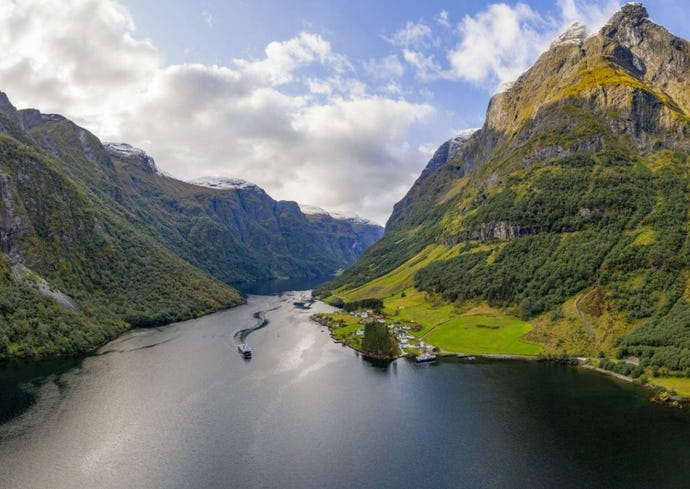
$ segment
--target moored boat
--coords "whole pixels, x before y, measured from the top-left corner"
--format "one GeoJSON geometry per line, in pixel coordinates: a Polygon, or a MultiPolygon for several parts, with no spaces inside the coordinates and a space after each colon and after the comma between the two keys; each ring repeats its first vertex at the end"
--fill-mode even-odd
{"type": "Polygon", "coordinates": [[[423,353],[425,354],[417,355],[414,360],[418,363],[428,362],[432,361],[436,359],[436,355],[429,353],[423,353]]]}

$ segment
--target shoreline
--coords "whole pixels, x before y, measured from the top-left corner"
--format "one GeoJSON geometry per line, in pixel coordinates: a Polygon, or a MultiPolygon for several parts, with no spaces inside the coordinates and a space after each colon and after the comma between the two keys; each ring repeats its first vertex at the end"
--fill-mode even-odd
{"type": "MultiPolygon", "coordinates": [[[[686,404],[690,404],[690,396],[672,395],[658,388],[661,387],[648,382],[644,384],[637,379],[585,363],[589,360],[595,360],[594,358],[584,357],[574,357],[578,360],[576,365],[566,365],[570,367],[581,368],[615,379],[644,388],[654,393],[649,401],[670,407],[681,407],[686,404]]],[[[506,360],[536,362],[540,361],[539,356],[493,353],[480,353],[474,354],[441,350],[435,354],[441,358],[452,358],[463,359],[474,358],[492,360],[506,360]]],[[[415,355],[403,353],[394,357],[381,357],[369,354],[345,341],[335,337],[332,328],[312,318],[312,322],[317,325],[328,329],[331,340],[335,343],[349,348],[368,358],[379,360],[395,361],[400,358],[409,358],[415,355]]]]}
{"type": "Polygon", "coordinates": [[[87,357],[95,355],[98,349],[119,338],[128,332],[140,329],[144,330],[161,327],[166,327],[177,323],[201,318],[209,315],[227,310],[247,304],[246,296],[242,296],[242,301],[236,304],[224,306],[218,308],[185,318],[179,319],[168,323],[160,324],[140,325],[134,326],[130,325],[115,335],[85,350],[62,354],[58,353],[49,355],[35,356],[25,356],[21,357],[15,356],[9,356],[5,358],[0,358],[0,367],[16,362],[40,362],[71,358],[80,357],[87,357]]]}
{"type": "Polygon", "coordinates": [[[445,350],[441,350],[437,355],[443,357],[453,357],[462,359],[471,357],[488,359],[499,360],[509,360],[532,361],[539,361],[539,356],[511,354],[491,353],[470,353],[454,352],[445,350]]]}
{"type": "Polygon", "coordinates": [[[612,377],[621,381],[639,386],[658,394],[654,396],[650,399],[651,401],[669,405],[674,402],[680,404],[678,405],[690,404],[690,396],[677,395],[670,395],[665,399],[660,396],[667,390],[660,393],[659,387],[649,382],[645,383],[627,376],[591,365],[580,363],[577,367],[586,369],[610,377],[612,377]]]}
{"type": "Polygon", "coordinates": [[[372,354],[353,346],[346,342],[338,340],[334,337],[331,329],[324,325],[312,319],[309,320],[322,327],[326,327],[329,331],[329,334],[333,343],[342,345],[360,354],[366,358],[377,360],[395,361],[400,358],[409,357],[411,354],[400,354],[394,357],[382,355],[378,355],[372,354]]]}

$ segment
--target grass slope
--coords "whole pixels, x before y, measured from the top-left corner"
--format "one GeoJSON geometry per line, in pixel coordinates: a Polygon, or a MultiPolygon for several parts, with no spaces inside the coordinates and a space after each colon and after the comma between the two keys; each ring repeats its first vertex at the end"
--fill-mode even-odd
{"type": "MultiPolygon", "coordinates": [[[[690,371],[690,350],[683,345],[690,336],[682,327],[687,307],[683,296],[689,288],[690,250],[686,219],[690,210],[688,155],[664,150],[642,157],[609,150],[593,155],[580,154],[546,160],[515,172],[503,181],[476,191],[476,197],[456,200],[453,218],[440,221],[445,227],[438,242],[430,244],[388,272],[355,287],[347,285],[334,289],[333,294],[354,301],[369,297],[390,298],[414,285],[427,303],[402,314],[427,326],[450,320],[450,310],[481,300],[505,314],[519,316],[535,325],[526,337],[543,345],[546,351],[595,356],[600,350],[612,355],[617,351],[642,357],[646,365],[666,368],[670,372],[690,371]],[[515,235],[502,241],[488,231],[488,237],[480,238],[479,231],[500,222],[515,235]],[[585,294],[580,313],[575,309],[575,301],[585,294]],[[588,331],[585,319],[595,332],[588,331]]],[[[443,343],[448,338],[438,333],[435,338],[443,343]]],[[[448,330],[461,328],[451,321],[448,330]]],[[[453,351],[463,344],[451,342],[453,351]]]]}
{"type": "Polygon", "coordinates": [[[542,351],[542,346],[524,339],[533,327],[528,323],[497,309],[486,306],[458,308],[451,304],[431,301],[427,294],[409,288],[405,293],[404,297],[400,294],[387,298],[384,302],[384,312],[396,321],[417,323],[423,327],[412,334],[445,351],[451,352],[475,354],[499,354],[536,355],[542,351]]]}

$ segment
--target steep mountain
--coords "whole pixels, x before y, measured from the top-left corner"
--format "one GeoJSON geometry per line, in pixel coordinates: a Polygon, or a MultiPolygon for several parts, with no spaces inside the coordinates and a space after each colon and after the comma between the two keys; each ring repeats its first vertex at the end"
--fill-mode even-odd
{"type": "Polygon", "coordinates": [[[368,220],[357,217],[350,217],[328,212],[322,209],[310,206],[300,206],[301,210],[305,215],[311,226],[325,243],[326,248],[334,251],[345,259],[340,263],[349,265],[355,262],[369,246],[381,239],[384,231],[382,227],[368,220]]]}
{"type": "Polygon", "coordinates": [[[395,205],[394,210],[387,224],[388,230],[392,230],[405,222],[420,208],[426,203],[433,205],[438,198],[435,194],[439,186],[437,180],[438,172],[449,162],[456,159],[467,140],[479,129],[470,129],[464,131],[442,144],[436,151],[405,197],[395,205]]]}
{"type": "Polygon", "coordinates": [[[445,159],[443,146],[389,219],[383,239],[364,253],[359,261],[321,292],[352,300],[368,296],[383,298],[414,290],[426,292],[428,301],[452,303],[458,308],[479,301],[530,320],[533,327],[529,337],[551,350],[592,355],[600,350],[641,357],[642,364],[690,374],[690,336],[685,319],[690,313],[688,216],[690,209],[690,44],[650,20],[643,4],[625,4],[599,32],[587,37],[580,23],[572,26],[514,84],[491,98],[484,125],[464,142],[455,155],[445,159]]]}
{"type": "Polygon", "coordinates": [[[134,325],[152,325],[192,317],[241,302],[239,294],[181,259],[139,226],[126,209],[115,205],[78,176],[91,172],[91,180],[107,181],[107,175],[113,175],[111,163],[93,136],[58,116],[43,116],[34,112],[16,111],[2,93],[0,148],[0,327],[0,358],[66,354],[88,350],[134,325]],[[53,139],[38,139],[33,127],[39,123],[47,127],[45,135],[54,132],[53,139]],[[71,159],[70,152],[88,156],[88,167],[81,168],[71,159]],[[77,138],[69,144],[56,144],[73,135],[77,138]]]}
{"type": "Polygon", "coordinates": [[[183,182],[158,173],[152,159],[140,150],[119,151],[111,144],[106,147],[120,179],[124,184],[122,188],[127,206],[149,224],[166,244],[193,264],[230,285],[276,278],[320,277],[328,275],[354,262],[364,249],[382,236],[381,226],[368,226],[375,231],[367,234],[346,221],[331,220],[332,226],[325,227],[304,214],[295,202],[274,200],[260,187],[239,179],[202,178],[191,182],[183,182]]]}
{"type": "Polygon", "coordinates": [[[36,109],[16,110],[4,93],[0,92],[0,303],[0,357],[48,356],[88,350],[132,326],[161,324],[191,317],[242,302],[241,296],[227,284],[284,277],[320,277],[353,263],[363,250],[382,235],[381,227],[332,218],[325,221],[306,216],[296,203],[275,201],[257,186],[239,181],[186,183],[164,175],[147,153],[124,143],[102,143],[97,137],[60,115],[39,113],[36,109]]]}
{"type": "Polygon", "coordinates": [[[138,225],[145,226],[159,241],[186,260],[225,283],[234,284],[278,278],[320,277],[328,275],[354,262],[364,249],[381,236],[382,230],[377,225],[374,234],[360,233],[351,226],[344,223],[337,229],[325,229],[315,224],[303,214],[296,202],[276,201],[256,185],[237,179],[202,178],[192,182],[183,182],[159,172],[153,159],[143,151],[124,143],[101,143],[96,137],[69,121],[58,116],[46,116],[32,109],[19,114],[31,114],[31,121],[23,124],[32,138],[58,157],[66,171],[86,184],[103,198],[123,207],[138,225]],[[333,241],[344,240],[349,246],[331,246],[333,241]]]}

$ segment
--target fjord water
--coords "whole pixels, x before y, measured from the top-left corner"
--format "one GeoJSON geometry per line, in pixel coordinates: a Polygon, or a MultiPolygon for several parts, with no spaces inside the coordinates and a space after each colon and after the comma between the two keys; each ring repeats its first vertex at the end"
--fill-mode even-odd
{"type": "Polygon", "coordinates": [[[309,312],[292,305],[305,294],[289,293],[278,296],[251,296],[245,306],[161,328],[134,330],[100,349],[97,355],[48,363],[12,364],[0,368],[0,486],[4,488],[383,488],[387,487],[536,488],[686,487],[690,476],[690,410],[675,410],[648,403],[648,391],[578,369],[525,362],[447,361],[419,366],[405,359],[388,364],[373,363],[331,341],[324,329],[309,321],[309,314],[328,309],[317,302],[309,312]],[[248,336],[255,358],[244,360],[233,345],[233,332],[255,324],[254,312],[265,311],[270,324],[248,336]]]}

